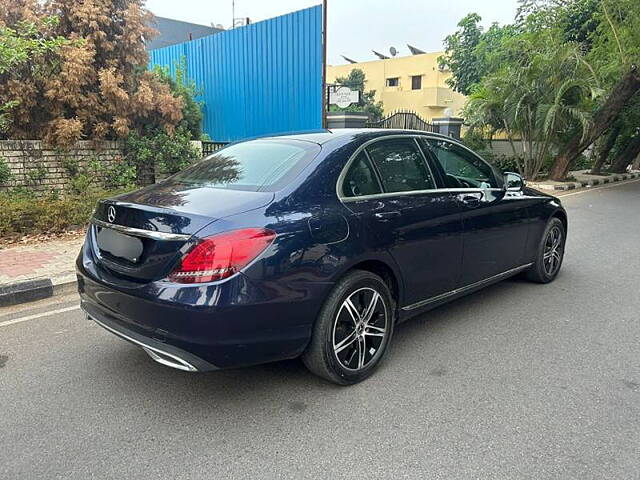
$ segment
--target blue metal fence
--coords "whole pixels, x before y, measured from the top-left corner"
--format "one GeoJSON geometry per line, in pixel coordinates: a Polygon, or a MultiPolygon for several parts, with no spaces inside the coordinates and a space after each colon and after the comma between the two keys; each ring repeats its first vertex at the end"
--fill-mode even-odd
{"type": "Polygon", "coordinates": [[[150,51],[150,65],[168,66],[172,74],[183,55],[186,60],[187,74],[203,92],[204,112],[203,130],[215,141],[227,142],[260,135],[322,128],[322,7],[316,6],[271,19],[184,43],[150,51]]]}

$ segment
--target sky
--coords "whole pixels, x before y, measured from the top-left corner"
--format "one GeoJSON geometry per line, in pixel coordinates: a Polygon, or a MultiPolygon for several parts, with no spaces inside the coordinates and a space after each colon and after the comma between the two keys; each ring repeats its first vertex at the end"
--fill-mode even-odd
{"type": "MultiPolygon", "coordinates": [[[[488,26],[493,22],[508,23],[514,19],[518,0],[328,0],[328,31],[327,60],[329,64],[335,65],[347,63],[341,58],[341,54],[358,61],[376,60],[372,50],[387,54],[391,46],[396,48],[399,56],[410,55],[407,43],[427,52],[442,51],[442,42],[446,35],[455,31],[458,21],[470,12],[478,13],[483,19],[483,25],[488,26]]],[[[147,8],[159,16],[201,24],[221,24],[228,29],[232,23],[232,0],[147,0],[147,8]]],[[[235,0],[235,17],[248,17],[255,22],[319,4],[321,0],[235,0]]]]}

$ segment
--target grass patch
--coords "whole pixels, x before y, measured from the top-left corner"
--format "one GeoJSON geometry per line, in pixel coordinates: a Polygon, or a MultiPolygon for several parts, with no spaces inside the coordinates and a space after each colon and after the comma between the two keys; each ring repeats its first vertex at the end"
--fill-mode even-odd
{"type": "Polygon", "coordinates": [[[94,190],[62,196],[54,193],[40,197],[35,197],[33,193],[26,189],[4,192],[0,192],[0,238],[5,239],[18,236],[55,233],[59,233],[85,226],[88,222],[98,200],[115,195],[124,191],[94,190]]]}

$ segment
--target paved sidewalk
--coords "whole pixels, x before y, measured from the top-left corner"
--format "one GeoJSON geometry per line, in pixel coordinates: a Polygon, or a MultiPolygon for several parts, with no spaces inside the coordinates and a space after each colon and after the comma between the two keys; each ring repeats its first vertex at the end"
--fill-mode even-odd
{"type": "Polygon", "coordinates": [[[68,279],[72,280],[75,278],[74,269],[75,260],[83,242],[83,236],[78,238],[54,240],[34,244],[5,247],[0,247],[0,286],[32,280],[45,278],[52,279],[54,284],[68,279]]]}

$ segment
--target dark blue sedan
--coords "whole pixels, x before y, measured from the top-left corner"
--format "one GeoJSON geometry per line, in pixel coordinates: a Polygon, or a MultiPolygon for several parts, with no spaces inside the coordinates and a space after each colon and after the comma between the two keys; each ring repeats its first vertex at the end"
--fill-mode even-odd
{"type": "Polygon", "coordinates": [[[368,129],[327,131],[258,139],[231,145],[161,183],[98,203],[77,267],[82,307],[90,318],[109,331],[141,347],[157,362],[186,371],[205,371],[301,357],[306,366],[316,374],[338,384],[353,384],[371,375],[386,353],[396,324],[436,306],[521,272],[534,281],[544,283],[554,280],[562,263],[567,230],[567,216],[558,199],[526,187],[520,175],[500,173],[476,154],[450,138],[424,132],[368,129]]]}

